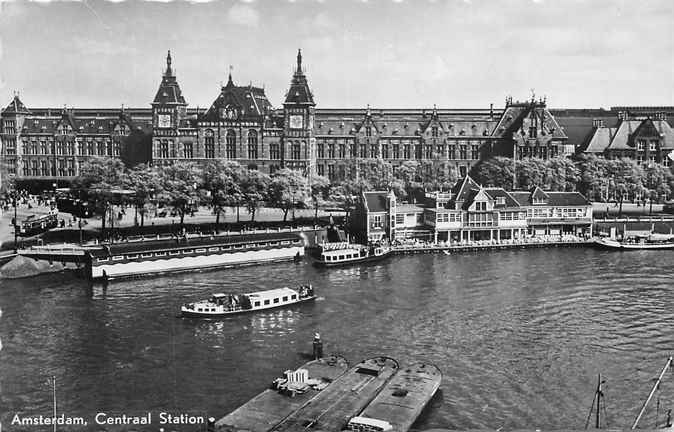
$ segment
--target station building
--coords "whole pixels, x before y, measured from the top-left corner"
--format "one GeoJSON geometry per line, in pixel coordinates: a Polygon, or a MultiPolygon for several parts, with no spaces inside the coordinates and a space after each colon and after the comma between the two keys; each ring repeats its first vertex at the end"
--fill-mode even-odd
{"type": "Polygon", "coordinates": [[[399,203],[392,191],[363,192],[352,216],[352,229],[357,232],[361,241],[390,241],[414,238],[427,241],[457,243],[482,240],[515,240],[527,237],[548,235],[555,236],[569,235],[588,237],[592,235],[592,207],[590,202],[579,192],[556,192],[544,191],[537,187],[529,191],[507,191],[501,188],[483,187],[467,175],[449,192],[437,192],[427,193],[424,202],[419,204],[399,203]]]}
{"type": "Polygon", "coordinates": [[[84,161],[95,156],[119,157],[132,164],[141,162],[163,165],[183,161],[233,160],[249,168],[271,173],[281,168],[299,169],[306,173],[315,172],[337,182],[352,176],[362,162],[384,159],[395,168],[406,161],[419,161],[428,176],[438,176],[451,170],[464,177],[479,160],[495,155],[552,157],[568,153],[566,135],[543,99],[520,102],[507,97],[503,108],[465,109],[443,109],[432,106],[415,109],[400,109],[367,107],[347,109],[318,108],[302,63],[302,53],[298,52],[295,67],[285,99],[280,107],[275,108],[266,96],[264,87],[237,85],[230,72],[226,85],[220,87],[209,108],[192,108],[183,94],[173,67],[173,59],[169,51],[157,91],[148,108],[101,109],[97,108],[34,108],[24,103],[17,94],[2,112],[0,126],[2,175],[25,181],[63,182],[74,179],[84,161]]]}

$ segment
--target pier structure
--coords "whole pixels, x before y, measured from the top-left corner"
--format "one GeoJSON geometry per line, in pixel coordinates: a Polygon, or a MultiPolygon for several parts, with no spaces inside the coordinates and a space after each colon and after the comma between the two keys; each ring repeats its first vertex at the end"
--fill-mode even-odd
{"type": "MultiPolygon", "coordinates": [[[[308,386],[303,392],[296,392],[292,396],[270,388],[261,393],[215,423],[215,431],[220,432],[236,432],[240,431],[255,432],[266,432],[270,430],[288,416],[304,406],[321,391],[318,387],[308,386]]],[[[313,360],[301,366],[296,371],[303,370],[312,379],[321,381],[324,385],[328,385],[346,372],[348,368],[348,364],[345,358],[337,355],[331,355],[326,357],[313,360]]]]}
{"type": "Polygon", "coordinates": [[[360,413],[379,393],[398,371],[399,366],[396,360],[386,357],[375,357],[363,361],[349,370],[317,395],[308,403],[287,417],[282,422],[271,430],[275,432],[296,432],[306,430],[319,430],[323,432],[335,432],[343,430],[350,419],[360,413]]]}

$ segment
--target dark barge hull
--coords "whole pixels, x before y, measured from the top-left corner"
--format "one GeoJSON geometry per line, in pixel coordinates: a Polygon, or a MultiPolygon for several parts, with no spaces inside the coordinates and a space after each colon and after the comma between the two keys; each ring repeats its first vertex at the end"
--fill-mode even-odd
{"type": "MultiPolygon", "coordinates": [[[[275,390],[267,389],[229,414],[217,421],[215,425],[218,432],[242,431],[259,432],[268,432],[287,417],[311,401],[319,392],[311,389],[304,393],[291,397],[281,394],[275,390]]],[[[348,362],[341,356],[333,355],[309,362],[299,367],[307,370],[310,378],[317,377],[331,381],[335,380],[346,372],[348,368],[348,362]]]]}
{"type": "Polygon", "coordinates": [[[275,306],[264,308],[254,308],[235,311],[218,314],[208,314],[197,312],[180,311],[183,318],[197,318],[201,319],[218,318],[223,318],[235,315],[239,315],[244,314],[255,312],[271,310],[277,309],[281,307],[291,307],[296,305],[314,300],[318,297],[316,296],[311,296],[297,301],[293,303],[280,304],[275,306]]]}
{"type": "Polygon", "coordinates": [[[392,432],[407,432],[438,389],[442,380],[441,371],[434,365],[427,363],[417,363],[405,368],[401,369],[379,394],[365,409],[359,416],[388,421],[393,427],[392,432]]]}

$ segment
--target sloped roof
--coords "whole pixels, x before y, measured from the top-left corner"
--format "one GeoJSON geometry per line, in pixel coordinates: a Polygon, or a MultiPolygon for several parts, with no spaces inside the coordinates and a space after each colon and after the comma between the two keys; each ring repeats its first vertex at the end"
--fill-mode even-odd
{"type": "Polygon", "coordinates": [[[492,199],[495,200],[499,197],[503,197],[505,201],[504,205],[495,204],[495,207],[519,207],[519,203],[503,188],[484,188],[485,193],[492,199]]]}
{"type": "Polygon", "coordinates": [[[549,199],[549,195],[538,186],[535,186],[531,191],[532,199],[539,200],[547,200],[549,199]]]}
{"type": "MultiPolygon", "coordinates": [[[[394,139],[399,137],[407,139],[420,137],[434,121],[425,110],[406,110],[365,108],[357,110],[351,109],[338,110],[332,109],[317,109],[315,114],[314,133],[318,136],[347,136],[357,133],[368,118],[372,123],[379,135],[394,139]]],[[[482,112],[460,112],[453,113],[447,110],[438,114],[437,122],[440,126],[439,139],[447,137],[479,137],[490,136],[496,122],[490,115],[488,111],[482,112]]]]}
{"type": "Polygon", "coordinates": [[[585,147],[582,151],[590,153],[603,153],[607,149],[610,144],[612,139],[616,132],[616,128],[606,127],[599,127],[594,129],[590,137],[585,143],[585,147]]]}
{"type": "Polygon", "coordinates": [[[66,124],[72,128],[72,133],[82,135],[108,135],[114,133],[116,127],[121,124],[133,129],[135,124],[127,114],[122,112],[116,116],[94,117],[78,117],[76,112],[70,110],[63,112],[60,117],[51,117],[29,118],[24,122],[21,133],[25,135],[36,134],[52,134],[56,133],[61,125],[66,124]]]}
{"type": "Polygon", "coordinates": [[[171,64],[171,55],[169,50],[167,57],[167,66],[162,78],[162,81],[156,94],[152,104],[162,105],[173,104],[186,105],[186,102],[183,96],[175,75],[173,72],[171,64]]]}
{"type": "Polygon", "coordinates": [[[467,201],[473,197],[475,195],[470,193],[481,189],[480,185],[471,178],[470,176],[466,175],[463,179],[458,181],[452,189],[451,193],[454,201],[467,201]]]}
{"type": "Polygon", "coordinates": [[[30,112],[20,99],[18,95],[19,94],[15,94],[12,100],[5,109],[1,110],[3,114],[30,114],[30,112]]]}
{"type": "Polygon", "coordinates": [[[235,109],[239,116],[244,117],[260,117],[265,115],[272,111],[272,106],[268,99],[263,88],[251,86],[236,86],[233,81],[231,73],[230,72],[227,84],[221,88],[221,92],[211,106],[200,120],[213,121],[220,119],[220,109],[229,106],[235,109]]]}
{"type": "Polygon", "coordinates": [[[297,67],[294,73],[289,90],[286,95],[285,104],[296,104],[315,105],[311,91],[309,87],[307,79],[302,69],[302,61],[301,50],[298,50],[297,61],[297,67]]]}
{"type": "Polygon", "coordinates": [[[386,212],[387,204],[387,200],[388,192],[384,191],[374,191],[372,192],[365,192],[363,193],[365,200],[366,210],[370,212],[386,212]]]}
{"type": "MultiPolygon", "coordinates": [[[[548,197],[546,205],[549,206],[587,206],[591,205],[590,201],[578,192],[544,192],[548,197]]],[[[533,205],[531,192],[523,191],[518,191],[514,192],[510,192],[514,199],[522,206],[531,206],[533,205]]]]}
{"type": "Polygon", "coordinates": [[[493,132],[494,136],[503,137],[520,129],[523,127],[523,123],[526,118],[530,118],[540,124],[539,130],[549,138],[557,138],[561,139],[568,138],[564,131],[550,111],[546,107],[544,102],[537,102],[533,101],[529,103],[521,103],[511,104],[507,106],[493,132]]]}

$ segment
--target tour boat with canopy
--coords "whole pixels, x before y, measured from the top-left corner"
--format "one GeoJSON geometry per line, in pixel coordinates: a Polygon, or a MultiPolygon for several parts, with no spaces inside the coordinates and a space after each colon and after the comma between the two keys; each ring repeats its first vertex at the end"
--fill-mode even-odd
{"type": "Polygon", "coordinates": [[[621,241],[606,238],[594,241],[596,245],[602,248],[610,249],[631,250],[647,250],[651,249],[655,250],[666,249],[674,249],[674,235],[668,234],[651,233],[649,236],[641,236],[631,237],[625,240],[621,241]]]}
{"type": "Polygon", "coordinates": [[[186,304],[181,307],[181,314],[183,317],[200,318],[217,318],[235,314],[286,306],[316,299],[312,285],[300,285],[296,290],[285,287],[281,288],[242,294],[219,293],[213,294],[210,299],[186,304]]]}
{"type": "Polygon", "coordinates": [[[386,258],[391,252],[389,247],[378,245],[371,245],[369,246],[349,243],[337,248],[329,248],[321,247],[314,263],[318,267],[332,267],[380,260],[386,258]]]}

